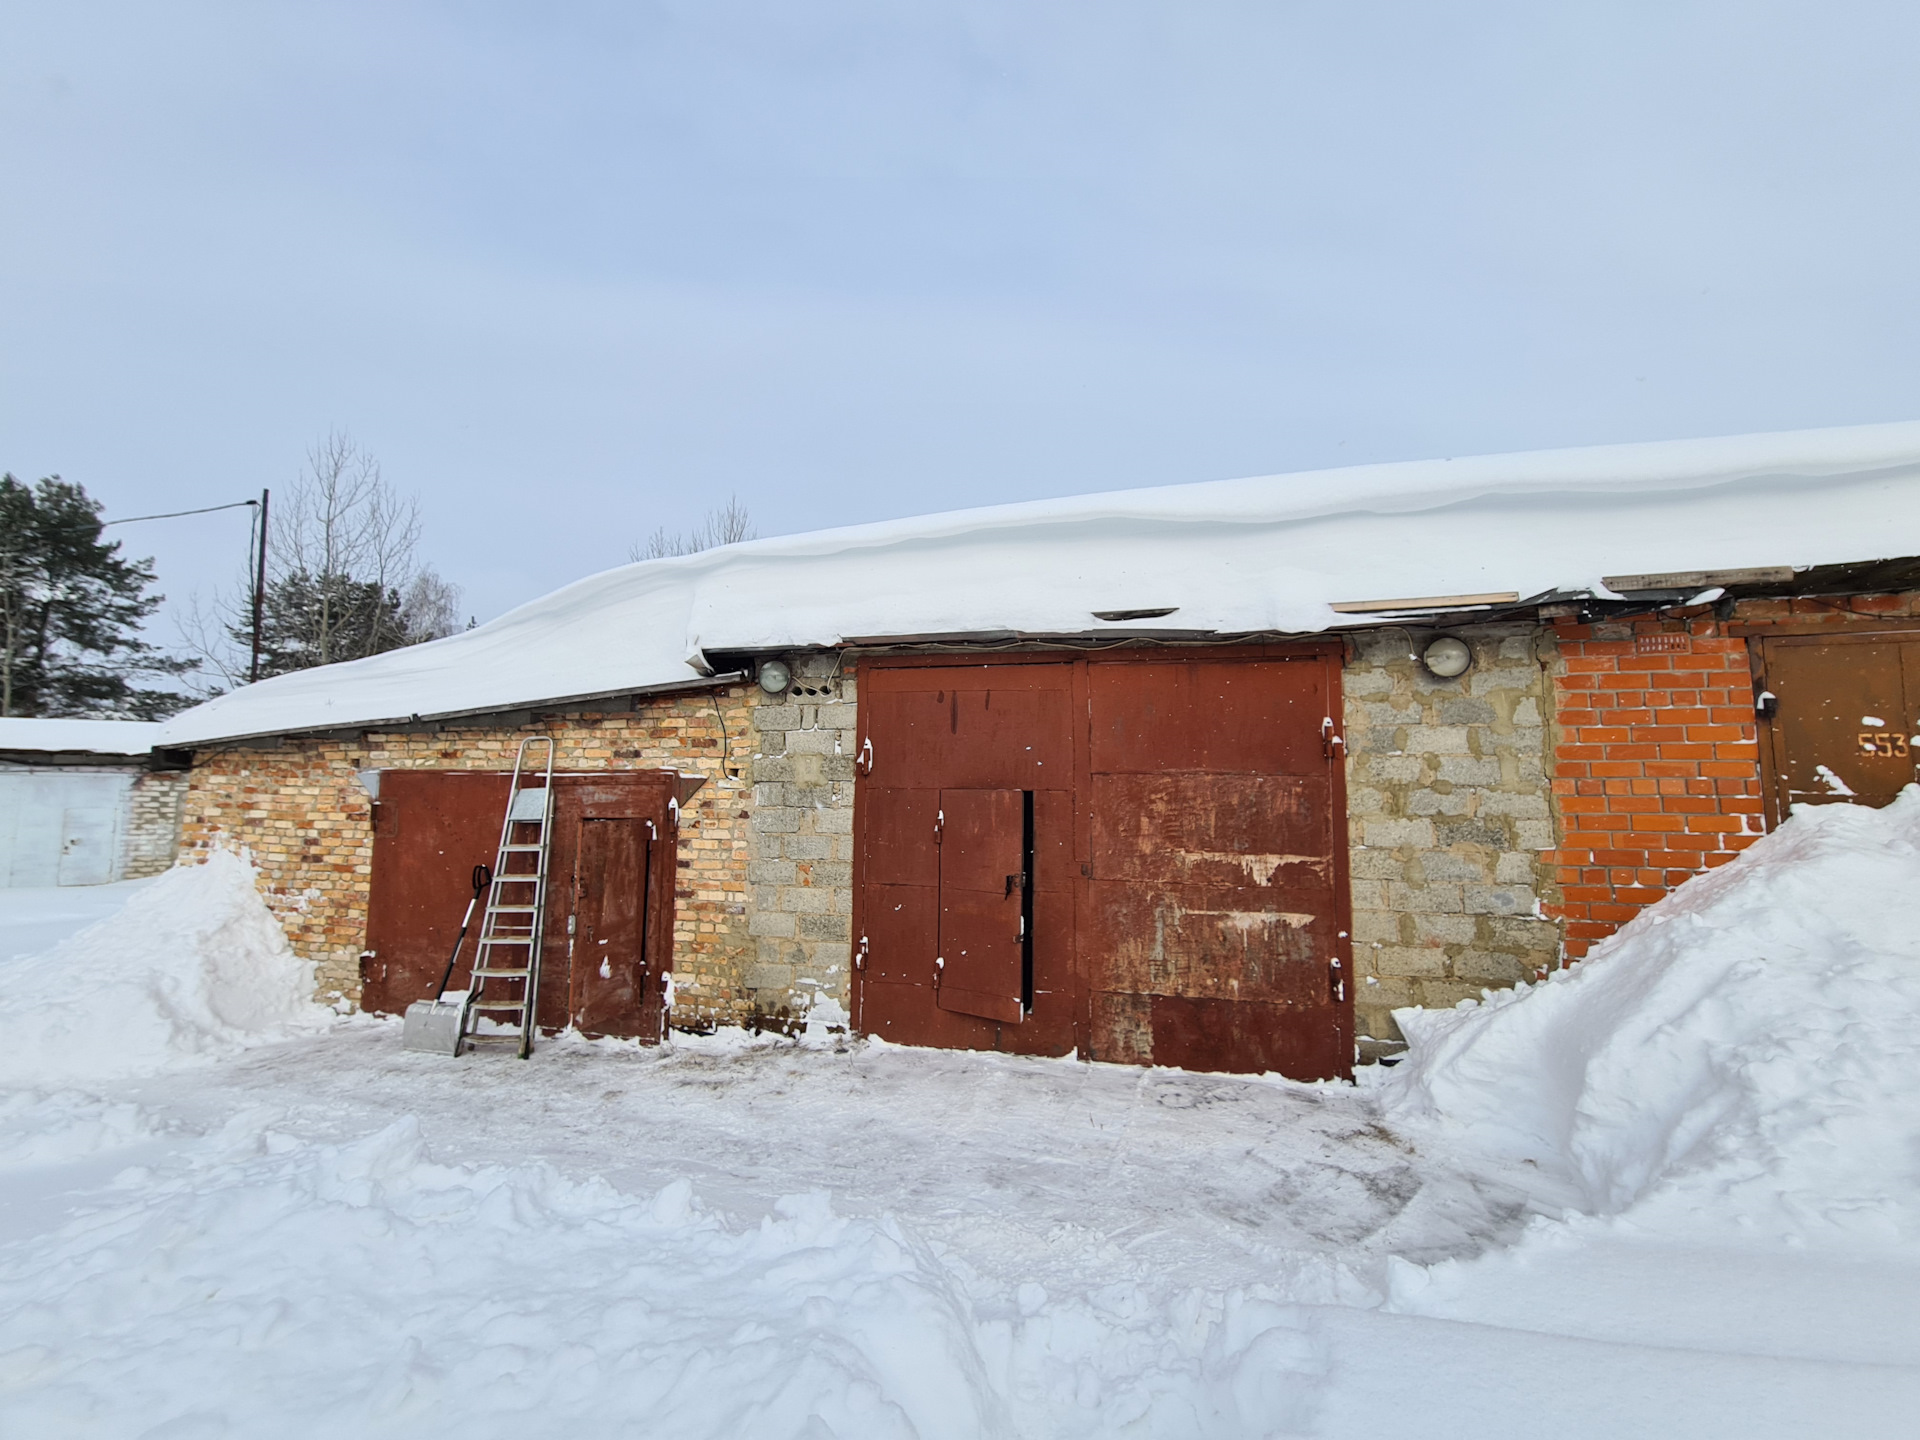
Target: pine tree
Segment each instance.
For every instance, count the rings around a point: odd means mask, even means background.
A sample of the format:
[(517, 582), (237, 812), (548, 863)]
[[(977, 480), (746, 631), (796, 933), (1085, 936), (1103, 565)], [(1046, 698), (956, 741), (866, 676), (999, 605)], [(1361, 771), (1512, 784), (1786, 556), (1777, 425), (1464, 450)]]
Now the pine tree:
[[(262, 609), (260, 674), (262, 678), (348, 659), (360, 658), (415, 643), (418, 637), (410, 633), (402, 597), (397, 590), (340, 573), (320, 576), (296, 569), (269, 582)], [(250, 629), (236, 625), (231, 632), (237, 644), (250, 639)]]
[(122, 558), (119, 542), (102, 542), (101, 506), (82, 487), (51, 475), (32, 487), (0, 474), (0, 716), (80, 716), (152, 719), (168, 714), (187, 703), (185, 695), (137, 686), (136, 676), (178, 676), (190, 666), (168, 658), (140, 638), (140, 623), (157, 609), (165, 597), (148, 593), (156, 578), (151, 561)]

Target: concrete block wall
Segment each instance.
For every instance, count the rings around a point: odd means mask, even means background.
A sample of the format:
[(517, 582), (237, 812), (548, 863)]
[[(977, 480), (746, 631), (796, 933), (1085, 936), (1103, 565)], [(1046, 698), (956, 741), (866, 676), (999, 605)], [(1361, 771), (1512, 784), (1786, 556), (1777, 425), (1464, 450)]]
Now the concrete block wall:
[(1473, 666), (1456, 680), (1436, 678), (1416, 657), (1434, 633), (1396, 628), (1353, 636), (1343, 677), (1356, 993), (1356, 1028), (1364, 1053), (1396, 1048), (1401, 1037), (1390, 1011), (1408, 1005), (1443, 1006), (1541, 974), (1559, 963), (1561, 934), (1545, 907), (1559, 900), (1552, 862), (1555, 834), (1549, 776), (1553, 643), (1550, 632), (1531, 624), (1449, 629), (1473, 651)]
[(128, 879), (154, 876), (172, 867), (178, 855), (188, 775), (179, 771), (141, 773), (132, 783), (119, 873)]
[(356, 777), (360, 770), (410, 768), (508, 770), (522, 735), (555, 735), (560, 770), (671, 769), (704, 775), (708, 781), (681, 811), (674, 949), (676, 998), (671, 1023), (694, 1027), (739, 1022), (754, 1008), (745, 973), (755, 953), (747, 918), (748, 796), (746, 773), (753, 741), (746, 690), (736, 688), (643, 701), (638, 709), (548, 717), (516, 726), (479, 723), (420, 732), (370, 732), (344, 739), (288, 739), (197, 754), (185, 797), (181, 862), (194, 864), (212, 847), (250, 851), (268, 904), (280, 919), (297, 954), (317, 962), (319, 999), (357, 1001), (372, 858), (371, 800)]
[(824, 1014), (838, 1023), (850, 1005), (854, 761), (858, 746), (856, 681), (833, 653), (788, 656), (794, 679), (787, 694), (761, 697), (751, 710), (753, 731), (749, 929), (754, 941), (754, 959), (745, 971), (745, 984), (756, 1015), (777, 1024), (794, 1022), (825, 1001)]

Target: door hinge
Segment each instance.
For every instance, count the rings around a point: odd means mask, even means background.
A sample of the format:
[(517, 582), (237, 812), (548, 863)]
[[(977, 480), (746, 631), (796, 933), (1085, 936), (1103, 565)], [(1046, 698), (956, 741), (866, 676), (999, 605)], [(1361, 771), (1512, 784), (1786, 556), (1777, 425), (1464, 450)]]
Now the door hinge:
[(1322, 718), (1321, 735), (1323, 747), (1323, 754), (1330, 759), (1342, 752), (1344, 745), (1343, 738), (1336, 732), (1334, 723), (1330, 716)]
[(855, 768), (860, 775), (869, 775), (873, 772), (874, 756), (871, 738), (863, 739), (860, 751), (855, 761)]
[(1330, 986), (1332, 999), (1337, 1003), (1344, 1001), (1344, 977), (1341, 960), (1337, 956), (1330, 959)]
[(855, 970), (864, 971), (869, 953), (869, 937), (863, 935), (860, 939), (857, 949), (853, 957), (853, 966)]
[(937, 811), (934, 830), (935, 843), (939, 845), (942, 841), (944, 826), (944, 809)]

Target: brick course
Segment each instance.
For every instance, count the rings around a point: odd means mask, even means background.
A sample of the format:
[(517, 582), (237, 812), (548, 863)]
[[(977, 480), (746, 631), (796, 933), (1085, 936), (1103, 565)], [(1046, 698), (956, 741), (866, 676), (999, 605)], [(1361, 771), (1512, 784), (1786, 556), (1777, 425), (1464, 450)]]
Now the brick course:
[(1746, 641), (1725, 635), (1716, 620), (1666, 621), (1651, 617), (1613, 623), (1555, 625), (1559, 649), (1553, 787), (1563, 832), (1553, 860), (1561, 898), (1548, 912), (1565, 923), (1565, 957), (1572, 961), (1685, 879), (1730, 860), (1763, 833), (1758, 741)]
[(146, 772), (135, 779), (130, 799), (120, 872), (125, 878), (142, 878), (158, 874), (173, 866), (179, 851), (183, 810), (188, 784), (188, 774), (177, 771)]

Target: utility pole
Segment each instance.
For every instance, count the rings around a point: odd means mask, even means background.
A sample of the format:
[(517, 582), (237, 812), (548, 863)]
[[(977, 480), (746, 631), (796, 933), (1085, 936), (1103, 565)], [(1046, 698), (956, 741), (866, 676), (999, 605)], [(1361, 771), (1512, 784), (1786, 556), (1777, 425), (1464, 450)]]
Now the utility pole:
[(263, 489), (258, 505), (258, 538), (252, 607), (250, 682), (258, 681), (259, 677), (263, 622), (264, 593), (267, 565), (268, 517), (269, 490)]

